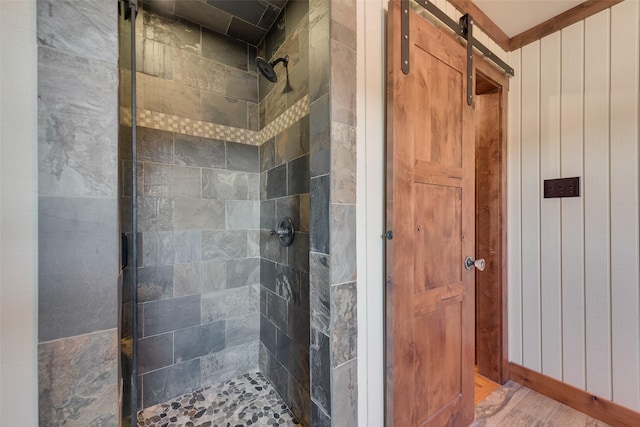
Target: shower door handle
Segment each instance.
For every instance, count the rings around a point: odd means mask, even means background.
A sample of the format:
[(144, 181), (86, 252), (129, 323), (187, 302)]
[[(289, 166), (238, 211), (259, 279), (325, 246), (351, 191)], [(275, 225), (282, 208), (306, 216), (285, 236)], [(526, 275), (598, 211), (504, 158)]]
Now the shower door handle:
[(128, 261), (128, 240), (125, 234), (121, 232), (121, 270), (123, 270), (127, 267)]

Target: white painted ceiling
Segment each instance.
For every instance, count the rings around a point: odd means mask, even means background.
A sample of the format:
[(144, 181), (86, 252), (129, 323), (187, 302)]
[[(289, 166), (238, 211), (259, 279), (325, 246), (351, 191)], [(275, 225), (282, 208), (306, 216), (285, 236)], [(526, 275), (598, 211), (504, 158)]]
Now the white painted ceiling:
[(512, 37), (525, 31), (576, 6), (585, 0), (474, 0), (475, 4), (495, 23), (510, 37)]

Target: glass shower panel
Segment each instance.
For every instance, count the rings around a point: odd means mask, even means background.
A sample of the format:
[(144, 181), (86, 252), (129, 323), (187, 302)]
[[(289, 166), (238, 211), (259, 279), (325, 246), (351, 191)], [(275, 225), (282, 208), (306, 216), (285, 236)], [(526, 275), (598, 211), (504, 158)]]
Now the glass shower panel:
[(137, 350), (137, 309), (136, 302), (137, 296), (134, 291), (137, 280), (137, 219), (133, 214), (136, 210), (137, 194), (131, 190), (136, 186), (133, 176), (136, 172), (136, 152), (135, 147), (136, 135), (135, 116), (130, 112), (135, 111), (136, 98), (135, 83), (135, 74), (130, 71), (136, 69), (135, 46), (131, 44), (135, 36), (135, 13), (131, 14), (131, 6), (126, 2), (122, 2), (118, 4), (120, 9), (119, 28), (119, 127), (118, 156), (119, 208), (121, 239), (121, 268), (119, 296), (120, 367), (119, 372), (119, 382), (120, 422), (122, 426), (136, 426), (138, 405)]

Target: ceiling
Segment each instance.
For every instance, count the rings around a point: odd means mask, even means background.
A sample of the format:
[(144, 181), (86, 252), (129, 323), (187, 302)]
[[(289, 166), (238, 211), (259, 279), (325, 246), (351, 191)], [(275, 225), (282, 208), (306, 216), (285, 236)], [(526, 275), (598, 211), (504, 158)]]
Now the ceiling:
[[(143, 0), (146, 4), (151, 4), (153, 7), (196, 23), (218, 32), (243, 41), (251, 45), (257, 46), (274, 24), (288, 0)], [(476, 5), (501, 29), (510, 37), (517, 35), (582, 3), (585, 0), (472, 0)]]
[(473, 0), (473, 4), (474, 2), (507, 36), (512, 37), (521, 33), (582, 3), (585, 0)]
[(155, 8), (177, 16), (201, 25), (215, 31), (243, 41), (251, 45), (257, 46), (274, 24), (288, 0), (142, 0)]

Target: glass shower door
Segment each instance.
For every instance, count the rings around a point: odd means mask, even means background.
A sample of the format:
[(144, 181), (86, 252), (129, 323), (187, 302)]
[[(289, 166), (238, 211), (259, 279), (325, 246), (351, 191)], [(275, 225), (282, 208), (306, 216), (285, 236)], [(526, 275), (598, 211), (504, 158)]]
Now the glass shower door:
[(120, 361), (119, 379), (120, 393), (119, 397), (120, 411), (120, 426), (136, 426), (138, 405), (137, 350), (137, 268), (138, 258), (137, 219), (135, 214), (137, 206), (136, 178), (137, 173), (136, 126), (136, 79), (135, 22), (137, 7), (137, 0), (123, 0), (119, 5), (120, 15), (119, 24), (120, 56), (119, 60), (120, 74), (120, 123), (118, 159), (119, 175), (119, 204), (121, 239), (121, 267), (119, 301)]

